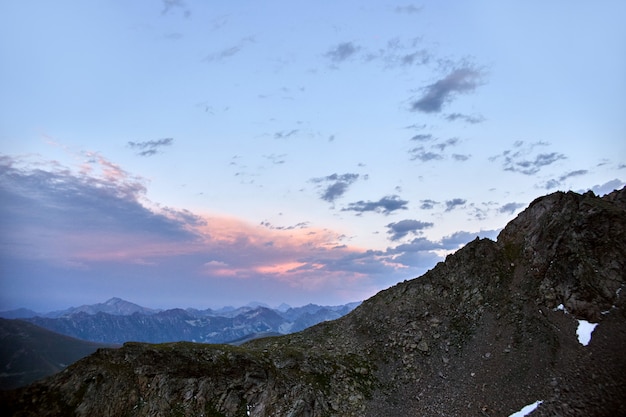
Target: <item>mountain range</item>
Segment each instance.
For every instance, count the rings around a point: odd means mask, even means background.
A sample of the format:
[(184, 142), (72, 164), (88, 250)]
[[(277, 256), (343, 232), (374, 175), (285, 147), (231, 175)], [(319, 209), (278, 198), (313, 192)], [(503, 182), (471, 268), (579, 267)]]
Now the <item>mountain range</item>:
[[(405, 281), (380, 292), (340, 319), (323, 322), (297, 333), (253, 340), (239, 346), (190, 343), (126, 343), (118, 349), (101, 349), (50, 378), (16, 390), (0, 392), (1, 415), (28, 416), (197, 416), (245, 417), (287, 416), (291, 417), (508, 416), (532, 403), (532, 416), (626, 416), (626, 296), (626, 188), (600, 197), (590, 193), (558, 192), (535, 200), (502, 230), (495, 241), (477, 238), (418, 278)], [(577, 333), (583, 323), (595, 323), (590, 340), (580, 339)]]
[(113, 298), (103, 303), (81, 306), (39, 315), (26, 310), (17, 310), (0, 313), (0, 317), (21, 319), (58, 333), (84, 340), (102, 343), (119, 344), (130, 341), (157, 343), (180, 341), (188, 341), (206, 343), (226, 343), (244, 338), (254, 338), (254, 334), (285, 334), (301, 330), (323, 321), (339, 318), (354, 309), (361, 302), (356, 302), (338, 306), (320, 306), (312, 304), (294, 308), (283, 305), (282, 310), (270, 308), (255, 304), (237, 308), (228, 307), (217, 310), (180, 309), (158, 310), (146, 308), (119, 298)]

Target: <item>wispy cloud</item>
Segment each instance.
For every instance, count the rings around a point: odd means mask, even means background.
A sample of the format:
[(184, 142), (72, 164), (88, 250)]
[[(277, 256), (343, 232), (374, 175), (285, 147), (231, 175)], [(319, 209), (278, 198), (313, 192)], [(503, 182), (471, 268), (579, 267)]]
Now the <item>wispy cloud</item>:
[(328, 51), (324, 56), (325, 56), (335, 63), (339, 63), (348, 59), (354, 56), (361, 48), (360, 46), (356, 45), (352, 42), (344, 42), (335, 46)]
[(421, 233), (425, 229), (429, 228), (433, 226), (433, 222), (424, 222), (416, 220), (411, 219), (407, 219), (401, 221), (387, 224), (386, 226), (389, 230), (386, 232), (390, 235), (389, 240), (395, 241), (403, 238), (410, 234), (414, 235)]
[(158, 153), (160, 148), (167, 146), (171, 146), (175, 140), (172, 138), (161, 138), (163, 139), (152, 140), (140, 142), (129, 141), (128, 146), (132, 149), (136, 150), (138, 152), (136, 154), (140, 156), (152, 156)]
[[(424, 162), (442, 160), (445, 158), (445, 152), (448, 147), (452, 147), (458, 145), (461, 141), (457, 138), (451, 138), (444, 140), (440, 140), (429, 134), (419, 134), (410, 139), (422, 142), (431, 142), (431, 144), (427, 147), (423, 145), (409, 149), (410, 160), (418, 160)], [(468, 155), (453, 154), (452, 157), (454, 160), (461, 161), (469, 159)]]
[(408, 201), (400, 199), (400, 197), (396, 195), (389, 195), (391, 196), (386, 196), (377, 201), (363, 201), (363, 200), (351, 203), (346, 207), (341, 210), (344, 211), (352, 211), (360, 213), (369, 212), (378, 212), (387, 215), (398, 210), (407, 210)]
[(263, 226), (273, 230), (290, 230), (305, 229), (309, 227), (311, 223), (307, 222), (300, 222), (294, 225), (286, 226), (276, 226), (272, 224), (268, 221), (265, 221), (261, 222), (262, 227)]
[(396, 6), (394, 10), (396, 13), (407, 14), (414, 14), (419, 13), (422, 11), (422, 7), (418, 7), (412, 4), (407, 4), (409, 5), (401, 6)]
[(469, 124), (476, 124), (484, 122), (485, 118), (481, 115), (467, 115), (459, 113), (453, 113), (445, 115), (445, 120), (450, 121), (455, 121), (459, 120)]
[[(321, 193), (321, 199), (331, 203), (346, 193), (349, 187), (361, 177), (360, 174), (354, 173), (337, 174), (335, 173), (325, 177), (311, 179), (310, 181), (317, 184), (326, 184)], [(363, 179), (367, 179), (366, 175)]]
[(210, 54), (205, 57), (203, 61), (207, 62), (211, 62), (224, 60), (232, 57), (239, 53), (249, 44), (254, 42), (254, 38), (249, 36), (241, 39), (237, 44), (230, 46), (224, 48), (216, 52)]
[(263, 155), (263, 157), (271, 162), (272, 164), (277, 165), (281, 165), (285, 163), (286, 162), (285, 158), (288, 154), (270, 154), (268, 155)]
[(294, 129), (290, 130), (282, 130), (274, 133), (274, 138), (277, 139), (286, 139), (291, 137), (295, 135), (299, 132), (299, 129)]
[(416, 134), (410, 139), (412, 140), (422, 142), (424, 142), (433, 140), (433, 135), (431, 134)]
[(550, 143), (542, 142), (526, 143), (523, 141), (514, 142), (513, 149), (505, 150), (499, 155), (493, 156), (488, 159), (491, 161), (502, 161), (502, 166), (505, 171), (516, 172), (528, 175), (533, 175), (540, 171), (543, 167), (548, 166), (560, 160), (567, 159), (564, 154), (557, 152), (548, 152), (542, 153), (536, 151), (536, 148), (548, 146)]
[(476, 88), (482, 84), (485, 75), (483, 71), (472, 66), (467, 65), (453, 70), (443, 78), (423, 88), (423, 95), (419, 98), (411, 102), (410, 109), (413, 111), (417, 111), (425, 113), (437, 113), (442, 111), (444, 105), (449, 102), (457, 95), (473, 92)]
[(180, 8), (183, 12), (184, 17), (188, 17), (191, 15), (191, 11), (186, 6), (184, 0), (162, 0), (163, 7), (162, 11), (162, 15), (166, 15), (173, 11)]
[(458, 138), (451, 138), (433, 145), (432, 146), (432, 147), (438, 149), (443, 152), (447, 147), (456, 145), (460, 142)]
[(459, 161), (461, 162), (466, 161), (471, 157), (471, 155), (465, 154), (453, 154), (451, 155), (454, 160)]
[(420, 38), (416, 38), (405, 40), (398, 38), (391, 38), (384, 46), (375, 51), (367, 51), (363, 53), (364, 62), (382, 62), (387, 69), (402, 67), (407, 67), (419, 65), (428, 65), (433, 59), (433, 53), (428, 49), (422, 46)]

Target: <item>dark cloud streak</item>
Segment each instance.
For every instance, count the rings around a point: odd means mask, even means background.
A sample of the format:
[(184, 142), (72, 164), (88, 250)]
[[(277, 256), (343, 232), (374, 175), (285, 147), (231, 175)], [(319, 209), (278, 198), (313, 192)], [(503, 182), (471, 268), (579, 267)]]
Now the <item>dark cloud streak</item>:
[(138, 150), (137, 155), (142, 156), (152, 156), (158, 153), (160, 148), (167, 146), (172, 146), (174, 139), (172, 138), (161, 138), (163, 139), (152, 140), (140, 142), (129, 141), (128, 146), (132, 149)]
[(420, 233), (424, 229), (432, 227), (434, 223), (428, 222), (424, 222), (416, 220), (411, 219), (407, 219), (401, 221), (387, 224), (386, 227), (389, 229), (387, 233), (392, 236), (388, 239), (395, 241), (405, 237), (410, 234), (416, 234)]
[(361, 48), (353, 43), (351, 42), (343, 42), (332, 48), (324, 55), (332, 61), (336, 63), (342, 62), (346, 60), (356, 54)]
[(328, 202), (333, 203), (338, 198), (344, 195), (350, 186), (360, 178), (360, 175), (355, 173), (348, 173), (340, 175), (335, 173), (335, 174), (320, 178), (314, 178), (309, 181), (316, 183), (329, 183), (321, 194), (321, 199)]
[(412, 4), (408, 4), (410, 5), (402, 6), (396, 6), (394, 10), (396, 13), (405, 14), (416, 14), (421, 12), (422, 11), (422, 7), (417, 7)]
[(466, 200), (461, 198), (453, 198), (455, 199), (447, 200), (445, 203), (446, 207), (446, 211), (450, 211), (457, 208), (457, 207), (462, 206), (466, 203)]
[(483, 116), (479, 115), (467, 115), (459, 113), (452, 113), (445, 116), (445, 120), (450, 121), (455, 121), (460, 120), (470, 124), (476, 124), (484, 122), (485, 118)]
[(443, 78), (424, 88), (424, 94), (418, 99), (412, 102), (410, 109), (413, 111), (417, 111), (425, 113), (436, 113), (441, 112), (444, 105), (452, 100), (455, 95), (460, 94), (473, 92), (476, 88), (482, 84), (484, 75), (483, 71), (470, 66), (467, 66), (455, 69)]
[(386, 196), (377, 201), (363, 201), (363, 200), (351, 203), (341, 211), (354, 211), (359, 213), (370, 212), (378, 212), (387, 215), (398, 210), (407, 210), (408, 201), (400, 199), (400, 197), (396, 195), (389, 195), (391, 196)]

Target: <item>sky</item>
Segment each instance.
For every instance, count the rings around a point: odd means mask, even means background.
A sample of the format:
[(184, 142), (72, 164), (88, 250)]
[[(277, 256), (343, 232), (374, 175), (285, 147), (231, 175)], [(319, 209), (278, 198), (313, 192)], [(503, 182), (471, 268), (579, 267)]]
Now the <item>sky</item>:
[(400, 281), (419, 276), (475, 237), (497, 238), (497, 233), (535, 198), (555, 191), (593, 191), (600, 196), (624, 185), (626, 171), (626, 1), (448, 1), (412, 2), (374, 1), (246, 1), (142, 0), (46, 1), (0, 1), (0, 311), (22, 307), (45, 312), (119, 297), (151, 308), (240, 306), (250, 302), (336, 305), (365, 299)]

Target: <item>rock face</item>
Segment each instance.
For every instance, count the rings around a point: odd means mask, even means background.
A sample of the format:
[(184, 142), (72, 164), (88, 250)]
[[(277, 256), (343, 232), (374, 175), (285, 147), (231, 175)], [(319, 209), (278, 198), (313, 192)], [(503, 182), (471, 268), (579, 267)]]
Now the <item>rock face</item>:
[[(506, 416), (537, 400), (544, 401), (532, 416), (626, 416), (626, 297), (626, 188), (601, 198), (588, 194), (556, 193), (536, 200), (501, 232), (496, 242), (476, 239), (419, 278), (403, 282), (376, 295), (346, 316), (291, 335), (252, 341), (241, 347), (184, 343), (155, 345), (130, 343), (119, 349), (102, 349), (55, 376), (26, 388), (1, 394), (2, 415), (153, 416), (373, 416)], [(583, 346), (576, 337), (577, 319), (598, 323), (588, 346)]]

